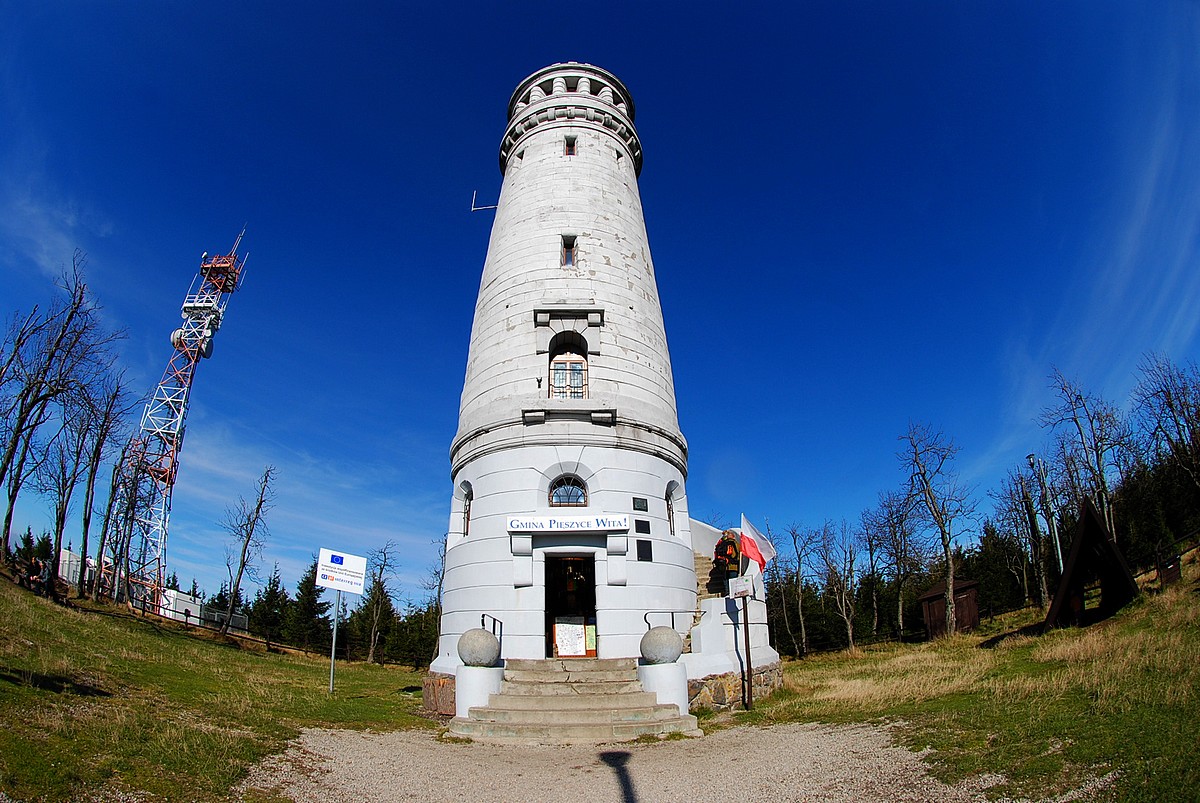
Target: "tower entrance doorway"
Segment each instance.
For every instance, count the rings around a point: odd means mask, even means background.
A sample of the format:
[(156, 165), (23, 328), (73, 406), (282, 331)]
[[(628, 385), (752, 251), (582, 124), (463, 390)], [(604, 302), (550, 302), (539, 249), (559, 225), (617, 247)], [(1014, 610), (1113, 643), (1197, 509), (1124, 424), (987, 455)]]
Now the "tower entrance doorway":
[(546, 657), (595, 657), (596, 651), (595, 556), (560, 556), (550, 555), (546, 557), (545, 590)]

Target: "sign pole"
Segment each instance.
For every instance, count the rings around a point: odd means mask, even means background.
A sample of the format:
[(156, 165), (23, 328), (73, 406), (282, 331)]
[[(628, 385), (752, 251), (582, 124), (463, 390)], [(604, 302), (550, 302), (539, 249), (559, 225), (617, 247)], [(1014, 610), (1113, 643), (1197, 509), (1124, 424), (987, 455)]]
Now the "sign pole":
[(341, 591), (339, 588), (336, 593), (335, 612), (332, 634), (331, 655), (329, 689), (329, 694), (332, 695), (334, 691), (334, 681), (335, 663), (336, 641), (338, 625), (338, 619), (340, 618), (341, 598)]
[(742, 620), (744, 636), (746, 664), (746, 691), (745, 704), (746, 710), (751, 710), (753, 705), (753, 670), (751, 654), (750, 624), (748, 614), (748, 596), (742, 596)]

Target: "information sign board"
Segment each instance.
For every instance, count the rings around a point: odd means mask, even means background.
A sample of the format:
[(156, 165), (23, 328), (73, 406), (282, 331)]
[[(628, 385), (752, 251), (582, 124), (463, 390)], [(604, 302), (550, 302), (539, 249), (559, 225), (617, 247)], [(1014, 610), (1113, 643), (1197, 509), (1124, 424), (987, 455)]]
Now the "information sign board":
[(737, 577), (729, 579), (729, 598), (740, 598), (752, 596), (753, 585), (752, 578), (748, 577)]
[(361, 595), (364, 590), (367, 558), (322, 548), (319, 553), (316, 580), (318, 586)]

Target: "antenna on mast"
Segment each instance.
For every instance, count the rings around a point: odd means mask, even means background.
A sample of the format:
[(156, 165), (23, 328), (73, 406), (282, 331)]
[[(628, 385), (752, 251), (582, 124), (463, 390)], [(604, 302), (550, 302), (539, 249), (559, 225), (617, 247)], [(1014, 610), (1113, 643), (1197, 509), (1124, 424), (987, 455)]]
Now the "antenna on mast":
[(476, 197), (477, 191), (473, 191), (472, 195), (471, 208), (471, 212), (487, 210), (497, 209), (499, 205), (483, 206), (476, 206)]

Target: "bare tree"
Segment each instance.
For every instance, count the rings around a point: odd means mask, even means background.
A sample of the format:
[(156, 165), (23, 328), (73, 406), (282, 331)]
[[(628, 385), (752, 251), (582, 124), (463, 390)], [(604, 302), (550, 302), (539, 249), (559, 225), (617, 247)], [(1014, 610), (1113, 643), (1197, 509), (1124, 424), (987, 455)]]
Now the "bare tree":
[[(428, 592), (430, 601), (434, 608), (436, 621), (438, 622), (438, 636), (440, 637), (442, 598), (444, 583), (447, 533), (440, 537), (432, 540), (432, 544), (437, 550), (437, 556), (434, 563), (428, 569), (428, 573), (421, 583), (423, 589)], [(435, 660), (438, 656), (440, 638), (434, 638), (433, 652), (430, 660)]]
[(36, 418), (34, 424), (28, 428), (20, 444), (13, 464), (9, 470), (4, 484), (7, 492), (7, 503), (3, 522), (4, 548), (7, 549), (17, 499), (26, 482), (36, 474), (48, 456), (48, 450), (46, 444), (38, 442), (38, 431), (49, 417), (48, 409)]
[[(51, 498), (54, 508), (54, 551), (51, 559), (52, 577), (56, 581), (59, 575), (62, 540), (75, 491), (86, 470), (85, 460), (92, 424), (86, 400), (86, 387), (81, 387), (59, 398), (58, 411), (60, 430), (47, 446), (45, 461), (40, 464), (36, 477), (38, 490)], [(56, 582), (51, 584), (51, 597), (57, 598)]]
[(118, 437), (121, 422), (130, 410), (121, 373), (105, 377), (102, 384), (94, 388), (87, 396), (88, 416), (91, 422), (88, 433), (82, 514), (80, 554), (85, 558), (81, 562), (77, 588), (80, 596), (87, 596), (87, 562), (90, 528), (95, 505), (96, 485), (101, 466), (105, 457), (111, 450)]
[(367, 663), (375, 662), (375, 654), (385, 616), (388, 612), (394, 613), (394, 609), (389, 603), (390, 590), (388, 586), (396, 559), (397, 544), (389, 539), (380, 547), (369, 554), (369, 562), (371, 566), (372, 582), (367, 601), (367, 614), (370, 627)]
[(1085, 393), (1078, 384), (1055, 369), (1051, 376), (1051, 384), (1059, 399), (1058, 404), (1047, 408), (1040, 416), (1040, 424), (1062, 434), (1061, 445), (1064, 466), (1068, 472), (1076, 472), (1076, 477), (1081, 486), (1094, 500), (1110, 533), (1115, 537), (1110, 488), (1110, 476), (1123, 450), (1129, 443), (1127, 425), (1116, 407), (1096, 395)]
[(844, 521), (837, 527), (827, 521), (821, 532), (821, 539), (816, 548), (817, 555), (822, 564), (826, 594), (833, 598), (837, 611), (845, 627), (849, 649), (854, 649), (854, 622), (858, 586), (856, 576), (857, 540), (849, 524)]
[(804, 610), (804, 579), (806, 568), (814, 548), (819, 541), (821, 530), (802, 528), (793, 524), (787, 530), (792, 542), (796, 565), (795, 579), (797, 600), (797, 612), (800, 629), (800, 636), (799, 653), (801, 657), (808, 655), (808, 639), (806, 622)]
[[(1019, 548), (1016, 552), (1032, 566), (1039, 607), (1044, 608), (1048, 603), (1048, 585), (1047, 576), (1048, 556), (1047, 541), (1040, 528), (1032, 496), (1031, 485), (1034, 481), (1023, 468), (1018, 467), (1011, 470), (1002, 482), (1000, 488), (990, 494), (996, 504), (994, 509), (997, 519), (1003, 530), (1011, 533), (1017, 538)], [(1008, 566), (1021, 584), (1027, 606), (1033, 601), (1023, 559), (1020, 567)]]
[(1147, 436), (1149, 448), (1159, 454), (1165, 454), (1185, 472), (1195, 486), (1200, 490), (1200, 370), (1194, 362), (1180, 367), (1161, 354), (1145, 355), (1139, 367), (1141, 378), (1134, 391), (1135, 405)]
[(250, 504), (242, 497), (236, 506), (227, 510), (222, 526), (234, 539), (240, 550), (235, 573), (232, 552), (227, 550), (227, 566), (230, 576), (229, 602), (220, 631), (223, 636), (228, 633), (240, 591), (240, 581), (248, 569), (253, 573), (253, 563), (261, 554), (268, 533), (265, 521), (265, 514), (271, 508), (273, 495), (270, 485), (275, 473), (275, 467), (267, 465), (258, 482), (256, 500)]
[(951, 465), (959, 450), (952, 440), (940, 432), (924, 424), (911, 424), (908, 431), (901, 439), (905, 443), (899, 456), (909, 473), (909, 493), (925, 523), (936, 532), (941, 544), (945, 582), (946, 634), (953, 635), (956, 631), (954, 596), (955, 567), (953, 550), (956, 541), (973, 516), (975, 507), (969, 490), (961, 484)]
[(879, 560), (881, 557), (884, 535), (873, 526), (873, 511), (867, 510), (861, 513), (858, 541), (861, 547), (867, 552), (867, 572), (866, 577), (870, 581), (871, 609), (872, 618), (871, 623), (871, 636), (877, 635), (879, 620), (879, 601), (878, 596), (880, 576), (878, 569)]
[(927, 546), (918, 536), (915, 526), (912, 499), (907, 493), (893, 492), (880, 493), (878, 505), (870, 512), (870, 527), (880, 534), (882, 556), (890, 571), (895, 585), (897, 605), (896, 634), (899, 639), (904, 633), (904, 610), (905, 594), (913, 578), (927, 561)]
[[(3, 424), (0, 446), (0, 482), (4, 482), (17, 463), (23, 448), (27, 448), (31, 433), (48, 421), (47, 412), (52, 401), (92, 382), (94, 377), (108, 370), (113, 358), (110, 345), (123, 334), (104, 330), (100, 322), (97, 307), (82, 277), (86, 256), (76, 249), (71, 270), (63, 273), (59, 283), (66, 297), (56, 298), (44, 315), (37, 310), (9, 328), (5, 338), (5, 353), (0, 359), (0, 414)], [(9, 534), (6, 528), (0, 546), (7, 553)]]

